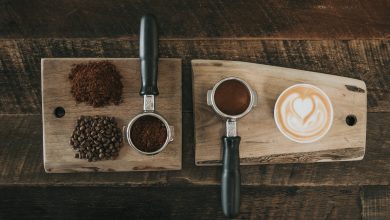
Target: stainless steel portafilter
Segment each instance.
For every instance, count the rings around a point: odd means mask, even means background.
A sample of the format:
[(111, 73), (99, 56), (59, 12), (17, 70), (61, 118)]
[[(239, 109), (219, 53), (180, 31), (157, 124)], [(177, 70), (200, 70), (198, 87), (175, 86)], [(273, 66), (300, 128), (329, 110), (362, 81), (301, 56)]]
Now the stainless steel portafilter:
[(224, 79), (223, 79), (214, 85), (213, 89), (208, 91), (207, 96), (207, 102), (217, 114), (226, 120), (226, 134), (222, 138), (223, 157), (222, 160), (223, 164), (221, 190), (222, 209), (225, 215), (230, 218), (238, 215), (240, 207), (240, 175), (239, 146), (241, 138), (238, 134), (237, 129), (237, 120), (250, 112), (253, 107), (257, 105), (257, 95), (255, 91), (251, 89), (248, 83), (241, 79), (236, 77), (229, 77)]

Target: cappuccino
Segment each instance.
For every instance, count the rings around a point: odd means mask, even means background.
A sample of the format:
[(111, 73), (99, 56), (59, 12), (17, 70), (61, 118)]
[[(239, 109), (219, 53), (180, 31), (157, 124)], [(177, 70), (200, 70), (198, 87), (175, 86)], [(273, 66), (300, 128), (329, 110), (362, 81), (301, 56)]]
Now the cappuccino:
[(274, 116), (277, 127), (286, 137), (296, 142), (303, 143), (310, 143), (318, 140), (324, 136), (329, 130), (333, 121), (333, 108), (330, 99), (322, 90), (315, 86), (308, 84), (297, 84), (287, 88), (278, 98), (274, 110)]

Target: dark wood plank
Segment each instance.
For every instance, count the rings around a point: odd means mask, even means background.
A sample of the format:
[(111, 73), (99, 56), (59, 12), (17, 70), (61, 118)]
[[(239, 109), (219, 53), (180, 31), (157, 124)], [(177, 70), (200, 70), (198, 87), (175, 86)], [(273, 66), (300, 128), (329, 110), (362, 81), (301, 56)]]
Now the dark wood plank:
[(158, 19), (162, 38), (248, 37), (301, 39), (336, 38), (340, 39), (373, 38), (387, 38), (390, 33), (389, 1), (384, 0), (368, 1), (351, 0), (333, 1), (306, 0), (300, 1), (273, 1), (259, 0), (239, 1), (229, 0), (215, 1), (211, 0), (191, 1), (169, 0), (161, 1), (143, 0), (96, 1), (90, 0), (62, 0), (52, 1), (48, 0), (40, 1), (16, 0), (12, 1), (2, 0), (0, 10), (0, 36), (17, 38), (39, 37), (134, 37), (138, 35), (140, 18), (145, 12), (154, 13)]
[[(225, 219), (222, 213), (220, 205), (220, 187), (165, 187), (147, 188), (141, 187), (133, 188), (123, 187), (0, 187), (0, 218), (9, 219), (58, 219), (76, 218), (81, 219), (180, 219)], [(361, 209), (359, 187), (255, 187), (243, 187), (241, 191), (241, 214), (237, 219), (361, 219)]]
[[(191, 59), (210, 59), (233, 60), (251, 62), (314, 71), (360, 79), (366, 82), (368, 90), (368, 112), (388, 112), (390, 108), (390, 51), (390, 40), (351, 40), (347, 41), (331, 40), (316, 41), (296, 40), (291, 41), (285, 40), (161, 40), (160, 45), (160, 57), (183, 59), (183, 112), (192, 112), (192, 99), (191, 68), (190, 63)], [(31, 113), (36, 114), (41, 112), (40, 65), (40, 59), (44, 57), (138, 57), (138, 41), (123, 39), (47, 39), (21, 40), (0, 40), (0, 90), (1, 94), (0, 101), (0, 113)]]
[(363, 187), (363, 190), (361, 191), (362, 209), (362, 215), (363, 219), (372, 220), (384, 220), (390, 218), (390, 186), (369, 186), (367, 187)]
[[(183, 162), (181, 171), (149, 172), (100, 173), (46, 174), (43, 167), (42, 154), (42, 127), (41, 116), (37, 115), (23, 116), (0, 116), (0, 185), (8, 185), (12, 184), (23, 185), (78, 185), (85, 186), (118, 185), (135, 186), (164, 184), (177, 186), (188, 185), (220, 185), (221, 167), (195, 167), (194, 156), (193, 119), (192, 113), (183, 113)], [(322, 186), (345, 185), (390, 185), (390, 126), (390, 113), (369, 113), (368, 118), (366, 155), (363, 161), (303, 164), (287, 164), (252, 166), (241, 166), (242, 184), (249, 186), (269, 185), (274, 186)]]

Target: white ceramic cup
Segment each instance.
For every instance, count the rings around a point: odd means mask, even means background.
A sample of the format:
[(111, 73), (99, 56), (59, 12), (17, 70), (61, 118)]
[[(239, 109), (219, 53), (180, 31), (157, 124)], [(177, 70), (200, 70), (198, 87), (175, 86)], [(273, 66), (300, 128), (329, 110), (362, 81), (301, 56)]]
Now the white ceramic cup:
[(325, 92), (313, 85), (309, 84), (295, 84), (284, 90), (277, 99), (274, 109), (274, 117), (277, 127), (284, 136), (293, 141), (300, 143), (311, 143), (319, 140), (327, 134), (331, 127), (333, 122), (333, 107), (331, 101)]

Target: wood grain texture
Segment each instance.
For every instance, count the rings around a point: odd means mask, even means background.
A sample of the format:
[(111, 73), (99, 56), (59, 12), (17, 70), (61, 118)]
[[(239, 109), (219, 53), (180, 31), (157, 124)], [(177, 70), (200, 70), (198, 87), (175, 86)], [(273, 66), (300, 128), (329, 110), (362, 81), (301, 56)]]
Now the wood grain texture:
[[(317, 72), (354, 78), (362, 80), (367, 84), (368, 94), (368, 112), (389, 112), (390, 108), (390, 53), (390, 40), (352, 40), (348, 41), (328, 40), (291, 41), (283, 40), (233, 40), (162, 40), (159, 44), (159, 56), (165, 58), (179, 57), (183, 59), (182, 75), (183, 91), (183, 111), (192, 113), (191, 59), (215, 59), (244, 61)], [(37, 114), (41, 113), (40, 59), (44, 57), (138, 57), (138, 40), (120, 39), (45, 39), (27, 40), (21, 39), (19, 40), (0, 40), (0, 91), (2, 95), (0, 99), (0, 114)]]
[[(201, 167), (195, 166), (195, 161), (193, 119), (192, 113), (183, 113), (183, 132), (182, 136), (183, 146), (183, 160), (182, 171), (117, 173), (88, 173), (48, 174), (44, 172), (42, 153), (42, 124), (40, 115), (14, 115), (0, 116), (0, 165), (0, 185), (9, 185), (32, 186), (36, 185), (49, 186), (53, 185), (60, 186), (105, 186), (109, 185), (114, 186), (121, 185), (129, 186), (158, 185), (162, 184), (175, 186), (196, 185), (219, 185), (221, 172), (220, 167)], [(251, 166), (241, 166), (242, 185), (247, 186), (337, 186), (370, 185), (390, 185), (390, 138), (390, 113), (368, 113), (366, 154), (362, 161), (304, 164), (286, 164)]]
[(279, 0), (275, 1), (261, 0), (238, 1), (230, 0), (215, 1), (211, 0), (189, 1), (172, 0), (158, 1), (121, 0), (117, 1), (102, 0), (98, 1), (88, 0), (78, 0), (36, 1), (18, 0), (12, 1), (2, 0), (0, 10), (0, 36), (4, 38), (50, 37), (136, 37), (139, 32), (139, 20), (142, 15), (149, 12), (156, 15), (160, 29), (161, 38), (195, 38), (226, 37), (230, 38), (241, 37), (279, 38), (292, 39), (322, 39), (327, 38), (336, 39), (388, 38), (390, 33), (389, 1), (383, 0), (370, 1), (348, 0), (335, 1), (331, 0), (305, 0), (301, 1)]
[[(193, 78), (193, 88), (195, 139), (195, 163), (200, 166), (211, 165), (220, 165), (222, 156), (221, 137), (226, 134), (225, 121), (219, 117), (207, 103), (207, 91), (212, 89), (216, 83), (225, 78), (233, 76), (246, 81), (257, 94), (258, 104), (245, 116), (237, 120), (237, 126), (238, 134), (241, 138), (240, 147), (240, 165), (247, 165), (277, 163), (298, 163), (325, 162), (343, 160), (361, 160), (364, 155), (366, 139), (367, 101), (366, 86), (364, 82), (354, 79), (312, 72), (244, 62), (212, 60), (192, 60)], [(321, 140), (308, 144), (296, 143), (286, 138), (277, 128), (274, 119), (274, 108), (277, 97), (287, 88), (298, 83), (308, 83), (318, 87), (327, 94), (331, 101), (333, 108), (333, 123), (331, 129)], [(347, 126), (345, 117), (352, 114), (357, 117), (358, 123), (353, 126)], [(352, 87), (357, 88), (362, 91), (351, 91)]]
[(383, 187), (379, 186), (370, 186), (364, 187), (361, 192), (362, 208), (362, 215), (363, 219), (372, 220), (384, 220), (390, 218), (390, 187), (388, 186)]
[[(158, 66), (158, 86), (160, 94), (156, 98), (156, 111), (166, 119), (170, 126), (174, 127), (175, 137), (162, 152), (155, 155), (144, 155), (131, 148), (125, 138), (117, 159), (93, 162), (74, 158), (74, 152), (69, 144), (69, 139), (72, 133), (77, 119), (82, 115), (105, 115), (115, 117), (120, 129), (128, 124), (132, 118), (141, 113), (143, 109), (143, 100), (139, 93), (141, 79), (139, 59), (122, 58), (110, 59), (73, 58), (61, 59), (51, 58), (53, 59), (42, 59), (42, 86), (43, 131), (44, 165), (46, 172), (62, 173), (71, 172), (98, 172), (176, 170), (181, 170), (182, 148), (182, 135), (181, 72), (181, 59), (160, 59)], [(93, 61), (101, 61), (106, 59), (116, 66), (122, 77), (123, 90), (122, 95), (123, 103), (97, 108), (81, 103), (77, 104), (70, 92), (71, 84), (68, 79), (73, 65)], [(58, 119), (53, 112), (59, 106), (63, 107), (66, 113), (64, 117)]]
[[(8, 219), (43, 218), (55, 219), (59, 218), (96, 219), (217, 219), (227, 219), (223, 216), (220, 204), (220, 187), (144, 187), (131, 188), (123, 187), (0, 187), (0, 218)], [(361, 204), (358, 187), (250, 187), (243, 187), (241, 193), (241, 215), (236, 219), (361, 219)]]

